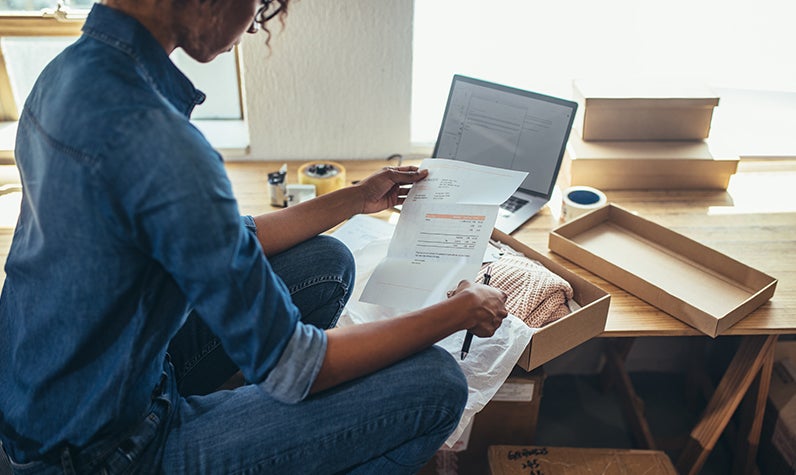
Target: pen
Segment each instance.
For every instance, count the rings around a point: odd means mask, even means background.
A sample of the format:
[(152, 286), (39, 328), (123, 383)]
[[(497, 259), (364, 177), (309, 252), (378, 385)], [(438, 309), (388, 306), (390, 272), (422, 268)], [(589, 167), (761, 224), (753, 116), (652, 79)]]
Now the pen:
[[(473, 336), (472, 332), (468, 330), (465, 337), (462, 348), (460, 356), (461, 360), (465, 359), (469, 351)], [(484, 274), (483, 279), (483, 284), (488, 285), (491, 279), (491, 266), (488, 266)]]

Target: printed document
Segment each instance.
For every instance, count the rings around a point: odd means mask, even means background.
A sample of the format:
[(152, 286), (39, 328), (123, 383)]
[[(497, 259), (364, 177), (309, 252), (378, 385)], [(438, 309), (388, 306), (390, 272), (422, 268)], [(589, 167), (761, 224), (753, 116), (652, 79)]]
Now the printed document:
[(499, 207), (522, 183), (527, 173), (444, 159), (424, 159), (419, 167), (430, 170), (427, 179), (413, 185), (404, 204), (385, 258), (378, 264), (362, 293), (361, 301), (409, 311), (422, 308), (445, 299), (447, 291), (455, 289), (460, 280), (472, 280), (478, 273), (496, 220)]

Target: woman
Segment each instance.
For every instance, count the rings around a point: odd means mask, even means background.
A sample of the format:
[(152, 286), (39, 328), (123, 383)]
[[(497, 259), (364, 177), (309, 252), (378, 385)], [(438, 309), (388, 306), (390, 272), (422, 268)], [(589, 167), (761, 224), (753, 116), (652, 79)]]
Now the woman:
[[(351, 254), (335, 239), (318, 235), (355, 214), (376, 212), (404, 201), (401, 187), (421, 180), (428, 174), (413, 167), (387, 168), (353, 186), (274, 213), (241, 218), (220, 157), (188, 120), (192, 109), (204, 98), (167, 58), (178, 47), (202, 63), (233, 47), (245, 32), (255, 32), (279, 10), (284, 19), (288, 0), (107, 0), (91, 10), (82, 37), (45, 68), (27, 100), (20, 119), (16, 155), (24, 190), (20, 215), (8, 258), (0, 311), (0, 433), (3, 446), (0, 457), (18, 473), (242, 473), (415, 473), (433, 454), (456, 425), (467, 397), (466, 382), (452, 357), (432, 344), (465, 328), (480, 336), (491, 336), (506, 315), (504, 293), (486, 286), (462, 282), (448, 301), (387, 321), (339, 329), (333, 328), (354, 282)], [(239, 370), (249, 383), (231, 390), (215, 390)]]

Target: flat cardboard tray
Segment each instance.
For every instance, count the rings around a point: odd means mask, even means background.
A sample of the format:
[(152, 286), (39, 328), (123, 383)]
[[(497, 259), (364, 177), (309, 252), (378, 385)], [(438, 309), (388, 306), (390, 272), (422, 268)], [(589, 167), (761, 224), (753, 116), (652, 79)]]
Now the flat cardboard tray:
[(704, 245), (615, 205), (611, 204), (590, 212), (553, 230), (549, 236), (549, 249), (710, 336), (715, 337), (773, 297), (777, 280)]
[(604, 331), (610, 302), (610, 294), (541, 254), (514, 238), (497, 230), (493, 230), (492, 239), (504, 244), (532, 259), (538, 261), (549, 270), (563, 278), (572, 285), (575, 301), (581, 308), (560, 319), (541, 327), (533, 336), (530, 343), (518, 360), (517, 365), (529, 372), (573, 348), (598, 335)]

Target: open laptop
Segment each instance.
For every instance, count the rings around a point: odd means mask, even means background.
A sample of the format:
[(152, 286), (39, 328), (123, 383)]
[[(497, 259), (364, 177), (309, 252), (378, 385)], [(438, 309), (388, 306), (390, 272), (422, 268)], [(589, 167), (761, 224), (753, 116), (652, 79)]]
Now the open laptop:
[(472, 163), (528, 172), (528, 176), (512, 196), (502, 204), (495, 227), (506, 234), (511, 233), (532, 217), (550, 200), (557, 178), (577, 108), (577, 103), (571, 101), (493, 83), (460, 75), (454, 75), (433, 157), (460, 160)]

